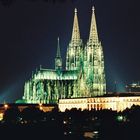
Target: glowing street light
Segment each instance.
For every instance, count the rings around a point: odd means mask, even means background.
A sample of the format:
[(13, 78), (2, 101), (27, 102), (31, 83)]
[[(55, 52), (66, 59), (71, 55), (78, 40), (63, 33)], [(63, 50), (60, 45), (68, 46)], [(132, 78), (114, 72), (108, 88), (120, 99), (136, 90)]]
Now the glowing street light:
[(4, 104), (4, 108), (7, 109), (9, 107), (8, 104)]
[(43, 110), (42, 103), (39, 103), (39, 109), (42, 110)]

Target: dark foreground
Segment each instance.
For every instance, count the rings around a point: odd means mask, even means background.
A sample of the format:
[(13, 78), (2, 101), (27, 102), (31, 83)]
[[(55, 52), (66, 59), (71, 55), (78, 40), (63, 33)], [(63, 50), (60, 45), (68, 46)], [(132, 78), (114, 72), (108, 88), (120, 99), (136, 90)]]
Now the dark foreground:
[(73, 109), (69, 111), (63, 112), (65, 113), (60, 112), (56, 109), (50, 112), (44, 112), (38, 109), (33, 107), (27, 108), (20, 112), (16, 107), (12, 107), (6, 110), (5, 112), (3, 121), (1, 121), (0, 126), (0, 137), (6, 139), (22, 139), (55, 140), (138, 140), (140, 132), (140, 106), (134, 106), (130, 109), (126, 109), (125, 111), (119, 113), (109, 110), (103, 110), (97, 111), (93, 110), (89, 111), (85, 110), (84, 111)]

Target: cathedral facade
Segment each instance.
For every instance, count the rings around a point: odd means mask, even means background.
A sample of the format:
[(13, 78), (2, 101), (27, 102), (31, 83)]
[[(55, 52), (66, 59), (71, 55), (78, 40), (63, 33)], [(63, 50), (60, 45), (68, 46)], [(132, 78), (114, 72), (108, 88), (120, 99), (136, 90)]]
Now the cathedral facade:
[(57, 52), (56, 57), (54, 61), (55, 61), (55, 69), (45, 69), (41, 67), (38, 71), (33, 74), (31, 79), (30, 80), (25, 82), (24, 89), (24, 93), (23, 100), (27, 103), (58, 103), (58, 100), (61, 99), (73, 98), (90, 97), (101, 96), (105, 94), (106, 94), (106, 84), (104, 66), (104, 62), (103, 49), (100, 41), (99, 41), (97, 29), (96, 24), (95, 12), (94, 8), (92, 8), (92, 12), (91, 23), (90, 29), (89, 38), (86, 44), (83, 44), (82, 40), (80, 36), (79, 23), (78, 25), (77, 9), (75, 9), (74, 14), (74, 19), (73, 23), (72, 36), (67, 48), (66, 57), (66, 67), (64, 71), (62, 68), (62, 61), (59, 42), (59, 38), (58, 37)]

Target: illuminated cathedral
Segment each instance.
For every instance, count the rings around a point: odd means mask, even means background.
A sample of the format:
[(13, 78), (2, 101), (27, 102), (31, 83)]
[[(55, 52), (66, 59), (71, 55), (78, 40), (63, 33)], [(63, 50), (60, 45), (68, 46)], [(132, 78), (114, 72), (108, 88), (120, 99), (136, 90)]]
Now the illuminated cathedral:
[(56, 58), (54, 60), (55, 65), (55, 69), (47, 69), (40, 67), (40, 69), (33, 74), (30, 80), (26, 81), (24, 87), (24, 93), (23, 100), (27, 103), (58, 103), (58, 100), (61, 99), (91, 97), (101, 96), (105, 94), (106, 94), (106, 84), (104, 66), (104, 62), (103, 49), (100, 41), (99, 41), (97, 29), (96, 24), (95, 11), (93, 6), (92, 11), (92, 15), (91, 20), (90, 31), (88, 40), (86, 44), (83, 44), (82, 40), (80, 36), (80, 31), (78, 21), (77, 13), (77, 9), (75, 9), (74, 14), (74, 19), (73, 23), (72, 36), (67, 48), (66, 57), (66, 66), (65, 71), (62, 67), (62, 61), (59, 41), (58, 37)]

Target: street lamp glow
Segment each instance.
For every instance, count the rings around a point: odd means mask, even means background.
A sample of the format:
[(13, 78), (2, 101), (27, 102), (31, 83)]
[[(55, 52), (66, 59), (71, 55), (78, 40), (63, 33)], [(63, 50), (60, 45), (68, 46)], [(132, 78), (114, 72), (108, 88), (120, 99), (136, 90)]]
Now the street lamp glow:
[(7, 109), (9, 107), (8, 104), (4, 104), (4, 108)]

